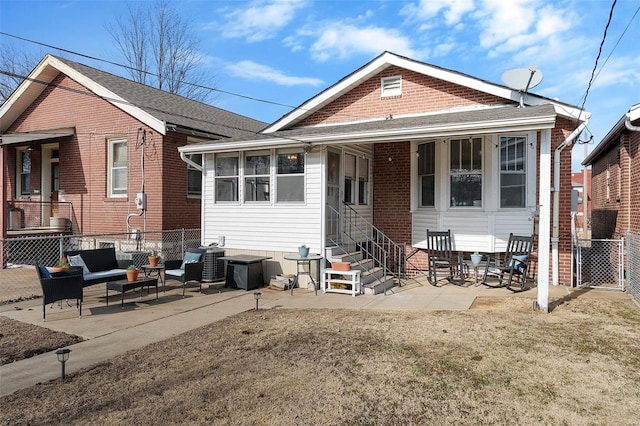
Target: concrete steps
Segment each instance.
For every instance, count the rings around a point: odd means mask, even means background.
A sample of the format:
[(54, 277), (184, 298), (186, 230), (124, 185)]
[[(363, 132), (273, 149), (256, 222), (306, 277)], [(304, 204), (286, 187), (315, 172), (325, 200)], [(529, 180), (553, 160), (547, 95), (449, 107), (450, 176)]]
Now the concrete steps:
[(349, 262), (351, 265), (351, 269), (362, 271), (361, 276), (362, 287), (365, 294), (379, 294), (383, 293), (396, 285), (396, 283), (393, 276), (385, 276), (382, 268), (374, 266), (374, 259), (364, 259), (362, 252), (358, 250), (355, 244), (347, 244), (343, 245), (339, 245), (326, 248), (325, 254), (326, 260), (332, 261)]

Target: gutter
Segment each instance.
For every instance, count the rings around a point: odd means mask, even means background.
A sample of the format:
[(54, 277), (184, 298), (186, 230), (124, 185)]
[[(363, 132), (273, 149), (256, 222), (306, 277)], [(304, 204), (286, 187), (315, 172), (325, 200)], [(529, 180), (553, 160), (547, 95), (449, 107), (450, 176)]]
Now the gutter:
[(182, 160), (183, 161), (199, 171), (202, 172), (203, 168), (202, 166), (194, 162), (189, 158), (187, 157), (185, 152), (180, 151), (180, 157)]
[(628, 113), (625, 120), (625, 124), (624, 122), (626, 128), (631, 131), (640, 131), (640, 126), (635, 126), (631, 124), (631, 121), (628, 115)]
[(559, 254), (558, 250), (559, 240), (559, 211), (560, 179), (560, 155), (563, 150), (572, 143), (575, 138), (582, 132), (589, 122), (588, 117), (584, 122), (577, 127), (554, 151), (554, 163), (553, 170), (554, 174), (553, 187), (553, 217), (551, 242), (552, 248), (552, 281), (553, 285), (559, 285)]

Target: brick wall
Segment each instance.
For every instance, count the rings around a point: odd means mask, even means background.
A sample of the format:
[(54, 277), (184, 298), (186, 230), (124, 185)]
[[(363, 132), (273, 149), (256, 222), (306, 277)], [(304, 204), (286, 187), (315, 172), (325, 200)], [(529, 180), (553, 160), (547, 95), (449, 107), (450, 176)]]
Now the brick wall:
[[(446, 110), (455, 107), (474, 105), (490, 105), (505, 104), (504, 99), (488, 94), (447, 82), (394, 66), (383, 71), (327, 105), (297, 124), (301, 126), (308, 125), (356, 121), (376, 117), (383, 117), (389, 114), (396, 115), (422, 113)], [(402, 75), (402, 96), (381, 99), (381, 78), (392, 76)]]
[[(131, 227), (143, 229), (151, 230), (200, 226), (200, 203), (199, 199), (186, 201), (186, 164), (180, 160), (177, 150), (178, 144), (186, 144), (186, 138), (172, 138), (170, 143), (165, 144), (162, 136), (111, 104), (92, 95), (82, 86), (62, 74), (39, 96), (11, 126), (7, 131), (26, 131), (62, 127), (75, 127), (76, 135), (59, 140), (60, 188), (65, 191), (65, 200), (73, 203), (74, 213), (74, 233), (96, 233), (125, 232), (127, 228), (127, 215), (139, 212), (135, 207), (134, 197), (143, 188), (142, 159), (142, 148), (139, 144), (139, 130), (146, 131), (148, 144), (144, 149), (144, 189), (147, 194), (148, 209), (145, 217), (133, 217), (130, 221)], [(128, 198), (107, 198), (107, 143), (110, 138), (123, 137), (127, 139), (128, 149), (127, 185)], [(32, 178), (33, 185), (40, 186), (40, 178), (36, 171)], [(15, 179), (15, 169), (9, 182)], [(162, 170), (165, 165), (171, 166), (166, 170)], [(8, 162), (16, 162), (9, 157)], [(14, 188), (9, 195), (15, 194)]]

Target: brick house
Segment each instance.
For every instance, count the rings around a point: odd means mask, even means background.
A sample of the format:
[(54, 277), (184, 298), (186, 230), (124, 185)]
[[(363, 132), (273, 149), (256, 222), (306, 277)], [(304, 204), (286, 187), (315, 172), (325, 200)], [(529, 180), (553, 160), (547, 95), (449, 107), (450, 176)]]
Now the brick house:
[(589, 235), (583, 232), (590, 230), (590, 228), (592, 201), (591, 190), (591, 169), (586, 169), (572, 173), (571, 183), (573, 192), (572, 197), (572, 212), (574, 212), (576, 216), (575, 221), (576, 230), (584, 233), (581, 235)]
[[(250, 136), (264, 127), (265, 123), (131, 81), (84, 65), (47, 54), (0, 109), (0, 117), (3, 205), (1, 216), (3, 235), (43, 234), (62, 231), (80, 234), (123, 233), (136, 229), (152, 231), (200, 227), (201, 191), (201, 174), (197, 169), (181, 161), (178, 147), (199, 141), (233, 137)], [(138, 193), (144, 193), (144, 207), (135, 202)], [(200, 163), (200, 156), (191, 156), (193, 162)]]
[[(203, 242), (209, 243), (224, 234), (227, 252), (249, 250), (271, 256), (285, 270), (291, 271), (292, 264), (283, 260), (282, 253), (293, 253), (301, 243), (311, 247), (311, 252), (327, 254), (330, 246), (344, 242), (345, 228), (355, 229), (374, 246), (373, 236), (383, 234), (395, 243), (406, 247), (406, 255), (425, 246), (425, 229), (452, 230), (457, 251), (504, 252), (509, 234), (536, 234), (537, 280), (548, 286), (551, 264), (558, 265), (556, 281), (569, 282), (570, 266), (571, 150), (567, 148), (584, 127), (586, 114), (574, 106), (493, 83), (386, 52), (266, 127), (259, 135), (180, 147), (182, 154), (203, 154)], [(558, 213), (552, 224), (552, 201)], [(410, 261), (420, 262), (420, 253)]]
[(637, 195), (640, 191), (640, 180), (639, 176), (640, 164), (640, 104), (636, 104), (630, 108), (627, 113), (623, 115), (591, 153), (586, 157), (582, 164), (586, 166), (591, 166), (592, 176), (592, 238), (617, 239), (624, 237), (627, 232), (640, 233), (640, 199)]

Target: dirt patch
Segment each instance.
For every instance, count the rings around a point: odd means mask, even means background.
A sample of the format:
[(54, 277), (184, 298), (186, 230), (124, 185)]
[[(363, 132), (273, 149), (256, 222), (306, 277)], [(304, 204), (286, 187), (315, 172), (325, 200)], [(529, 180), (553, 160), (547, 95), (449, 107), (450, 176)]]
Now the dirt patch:
[(531, 300), (510, 298), (498, 301), (482, 301), (484, 308), (461, 312), (382, 312), (339, 310), (285, 310), (251, 311), (125, 354), (61, 380), (36, 385), (0, 399), (0, 424), (58, 424), (61, 418), (68, 424), (213, 424), (220, 425), (265, 424), (309, 425), (384, 424), (449, 424), (466, 425), (489, 424), (635, 424), (640, 407), (640, 343), (636, 335), (640, 325), (640, 310), (632, 301), (569, 300), (547, 314), (531, 311)]
[(42, 327), (24, 323), (0, 316), (0, 365), (6, 364), (73, 344), (84, 340), (80, 337), (50, 330)]

